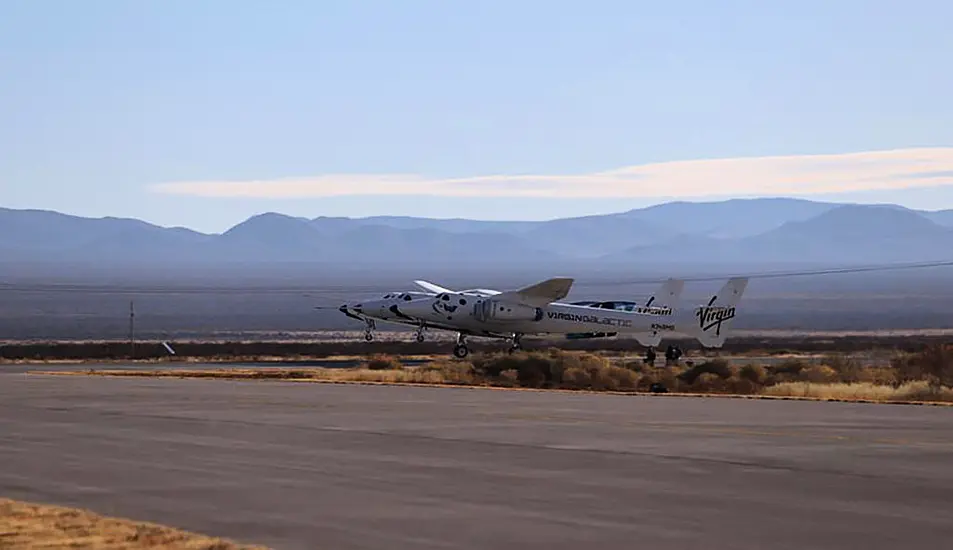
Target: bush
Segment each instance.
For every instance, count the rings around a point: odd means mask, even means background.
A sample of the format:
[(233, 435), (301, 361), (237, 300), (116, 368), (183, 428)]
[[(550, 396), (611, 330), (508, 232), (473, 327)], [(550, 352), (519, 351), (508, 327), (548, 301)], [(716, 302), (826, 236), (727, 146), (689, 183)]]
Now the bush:
[(579, 367), (571, 367), (563, 373), (562, 385), (569, 389), (585, 389), (591, 387), (592, 381), (589, 371)]
[(637, 375), (631, 371), (621, 367), (608, 365), (603, 367), (590, 367), (593, 389), (614, 391), (635, 389), (638, 381)]
[(942, 386), (953, 387), (953, 348), (946, 344), (936, 344), (927, 347), (919, 352), (909, 354), (895, 358), (891, 363), (896, 373), (897, 382), (901, 384), (905, 382), (916, 381), (927, 381), (934, 389)]
[(508, 370), (502, 371), (497, 379), (497, 383), (503, 386), (508, 387), (515, 387), (519, 385), (518, 375), (518, 371), (514, 369), (510, 369)]
[(472, 384), (476, 382), (477, 378), (474, 373), (472, 364), (466, 362), (448, 361), (439, 365), (439, 371), (443, 374), (444, 382), (450, 384)]
[(690, 386), (693, 385), (697, 378), (704, 374), (713, 374), (722, 379), (726, 379), (732, 377), (732, 372), (729, 363), (722, 359), (715, 359), (694, 366), (678, 375), (678, 379)]
[(772, 374), (776, 375), (783, 378), (786, 377), (791, 377), (795, 378), (801, 374), (801, 371), (809, 366), (803, 360), (797, 359), (793, 359), (791, 360), (787, 360), (775, 366), (771, 370)]
[(404, 367), (400, 360), (392, 356), (379, 354), (373, 356), (366, 362), (365, 367), (370, 370), (398, 370)]
[(723, 378), (711, 372), (703, 372), (695, 377), (690, 384), (689, 389), (694, 392), (706, 393), (710, 393), (722, 391), (724, 390)]
[(611, 365), (603, 358), (587, 354), (574, 361), (566, 361), (568, 365), (562, 373), (560, 382), (562, 387), (570, 389), (586, 389), (616, 391), (621, 390), (636, 390), (639, 378), (637, 374), (630, 370), (622, 367)]
[(749, 395), (758, 393), (763, 389), (763, 385), (751, 380), (740, 378), (733, 378), (727, 381), (727, 391), (731, 393), (742, 395)]
[(815, 383), (831, 383), (837, 381), (838, 373), (830, 367), (819, 365), (813, 365), (802, 370), (799, 376), (799, 380)]
[(839, 355), (828, 355), (822, 363), (836, 373), (836, 380), (840, 382), (849, 383), (853, 383), (862, 381), (863, 375), (863, 368), (852, 358), (848, 356), (837, 354)]
[(483, 355), (476, 358), (473, 363), (475, 369), (491, 378), (499, 378), (504, 371), (515, 371), (520, 385), (526, 387), (543, 387), (561, 384), (565, 377), (565, 373), (572, 369), (582, 369), (588, 372), (601, 370), (609, 367), (609, 362), (606, 358), (586, 352), (572, 352), (560, 350), (551, 350), (547, 352), (523, 352)]
[(742, 366), (739, 372), (739, 378), (742, 380), (748, 381), (754, 384), (763, 385), (767, 381), (768, 375), (766, 370), (762, 365), (747, 364)]
[(669, 391), (681, 391), (683, 385), (677, 375), (670, 369), (665, 369), (655, 373), (646, 374), (638, 380), (636, 387), (637, 391), (651, 391), (653, 384), (661, 384)]

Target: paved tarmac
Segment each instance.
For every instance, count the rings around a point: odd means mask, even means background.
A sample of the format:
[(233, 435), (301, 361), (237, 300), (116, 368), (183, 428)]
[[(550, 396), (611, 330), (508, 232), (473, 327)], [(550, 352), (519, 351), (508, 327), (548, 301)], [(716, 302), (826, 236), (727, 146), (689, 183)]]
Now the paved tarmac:
[(644, 396), (617, 396), (483, 390), (310, 384), (289, 382), (67, 377), (5, 373), (0, 382), (0, 496), (87, 507), (103, 513), (146, 520), (284, 549), (631, 548), (674, 549), (943, 548), (953, 539), (953, 408)]

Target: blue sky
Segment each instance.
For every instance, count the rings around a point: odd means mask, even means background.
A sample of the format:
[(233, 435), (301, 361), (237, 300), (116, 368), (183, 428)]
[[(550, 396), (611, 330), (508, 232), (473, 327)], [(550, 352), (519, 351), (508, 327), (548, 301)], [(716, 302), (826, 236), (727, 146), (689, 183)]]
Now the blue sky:
[[(953, 3), (938, 1), (593, 1), (282, 1), (278, 2), (151, 0), (69, 2), (44, 0), (7, 0), (0, 7), (0, 207), (53, 209), (88, 216), (125, 216), (218, 232), (257, 212), (276, 211), (302, 216), (391, 214), (494, 219), (536, 219), (614, 211), (680, 198), (758, 195), (751, 182), (731, 186), (751, 170), (743, 162), (724, 174), (719, 164), (640, 172), (643, 183), (608, 180), (597, 175), (629, 167), (706, 159), (817, 155), (932, 148), (928, 169), (916, 164), (921, 152), (913, 151), (901, 173), (933, 173), (927, 188), (923, 177), (869, 191), (842, 188), (838, 181), (900, 181), (897, 174), (807, 173), (803, 188), (816, 198), (896, 202), (919, 208), (953, 208), (953, 109), (952, 34)], [(762, 167), (770, 177), (780, 177), (778, 167)], [(233, 194), (236, 182), (250, 191)]]

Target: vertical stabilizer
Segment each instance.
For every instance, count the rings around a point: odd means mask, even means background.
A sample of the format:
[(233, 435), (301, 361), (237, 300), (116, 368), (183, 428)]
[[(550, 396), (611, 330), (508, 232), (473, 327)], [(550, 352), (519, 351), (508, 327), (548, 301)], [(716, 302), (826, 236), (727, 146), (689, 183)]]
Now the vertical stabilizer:
[(727, 337), (736, 314), (738, 304), (749, 282), (749, 277), (738, 277), (730, 279), (705, 305), (698, 306), (694, 309), (691, 327), (692, 334), (705, 348), (718, 348), (722, 347)]
[(684, 280), (674, 279), (667, 279), (661, 286), (647, 301), (645, 305), (646, 308), (659, 308), (674, 309), (680, 298), (685, 285)]

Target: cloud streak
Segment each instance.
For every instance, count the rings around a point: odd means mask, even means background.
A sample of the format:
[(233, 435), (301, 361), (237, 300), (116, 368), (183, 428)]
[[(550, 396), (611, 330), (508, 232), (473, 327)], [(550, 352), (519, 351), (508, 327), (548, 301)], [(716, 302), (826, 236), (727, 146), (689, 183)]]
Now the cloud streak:
[(186, 196), (230, 198), (285, 199), (364, 195), (420, 195), (452, 197), (641, 198), (713, 197), (745, 195), (788, 196), (919, 188), (953, 183), (953, 147), (904, 149), (841, 154), (757, 157), (676, 161), (638, 165), (585, 174), (563, 175), (491, 175), (451, 178), (432, 178), (409, 174), (333, 174), (310, 177), (246, 181), (193, 181), (162, 183), (149, 187), (153, 192)]

